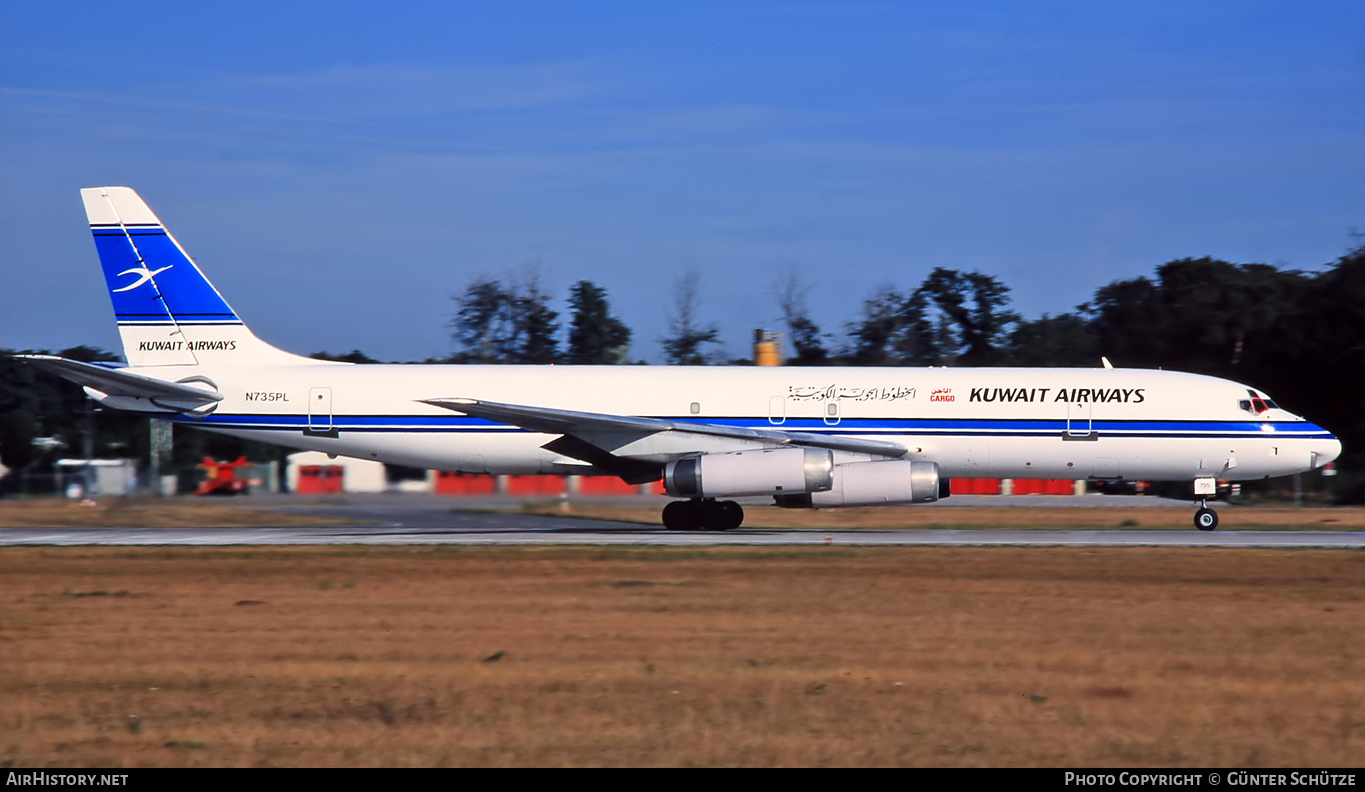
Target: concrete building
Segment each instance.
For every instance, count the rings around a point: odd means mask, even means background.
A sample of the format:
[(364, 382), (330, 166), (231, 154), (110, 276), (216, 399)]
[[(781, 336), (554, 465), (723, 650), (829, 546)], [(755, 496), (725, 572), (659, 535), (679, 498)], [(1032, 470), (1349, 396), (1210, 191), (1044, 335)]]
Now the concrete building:
[(138, 485), (136, 465), (133, 459), (94, 459), (89, 461), (89, 473), (90, 491), (86, 490), (86, 459), (61, 459), (54, 464), (54, 475), (60, 479), (57, 491), (64, 492), (70, 497), (122, 496), (134, 493)]

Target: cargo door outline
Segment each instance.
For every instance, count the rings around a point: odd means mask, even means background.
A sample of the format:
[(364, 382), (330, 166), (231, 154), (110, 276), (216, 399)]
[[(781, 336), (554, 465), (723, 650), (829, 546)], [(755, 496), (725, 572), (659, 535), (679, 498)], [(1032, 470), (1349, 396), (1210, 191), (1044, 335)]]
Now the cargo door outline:
[(768, 419), (770, 424), (775, 425), (783, 425), (786, 421), (786, 396), (777, 395), (769, 398), (769, 412)]
[(1070, 401), (1067, 405), (1067, 423), (1062, 435), (1063, 441), (1098, 441), (1098, 432), (1093, 429), (1092, 406), (1091, 402), (1080, 402)]
[(338, 437), (338, 432), (333, 423), (332, 392), (331, 387), (314, 387), (309, 390), (308, 406), (307, 427), (302, 434), (310, 436)]

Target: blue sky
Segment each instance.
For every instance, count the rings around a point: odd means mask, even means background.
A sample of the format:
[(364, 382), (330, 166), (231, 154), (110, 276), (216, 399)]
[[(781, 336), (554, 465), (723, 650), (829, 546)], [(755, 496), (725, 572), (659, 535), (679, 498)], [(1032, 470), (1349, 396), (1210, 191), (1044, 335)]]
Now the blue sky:
[(126, 185), (137, 189), (261, 337), (295, 352), (363, 350), (386, 360), (448, 355), (452, 298), (476, 275), (504, 275), (538, 261), (546, 287), (563, 297), (576, 279), (597, 281), (635, 333), (634, 356), (657, 362), (675, 278), (690, 268), (700, 273), (701, 318), (718, 323), (730, 354), (745, 355), (754, 327), (780, 328), (773, 283), (794, 268), (811, 287), (812, 314), (826, 330), (839, 331), (878, 286), (914, 287), (933, 266), (980, 270), (1001, 278), (1026, 316), (1068, 311), (1110, 280), (1146, 275), (1169, 259), (1204, 255), (1314, 270), (1337, 258), (1365, 226), (1365, 11), (1361, 2), (1279, 3), (443, 3), (127, 3), (7, 3), (0, 38), (0, 234), (9, 250), (0, 267), (0, 347), (119, 346), (77, 192), (83, 186)]

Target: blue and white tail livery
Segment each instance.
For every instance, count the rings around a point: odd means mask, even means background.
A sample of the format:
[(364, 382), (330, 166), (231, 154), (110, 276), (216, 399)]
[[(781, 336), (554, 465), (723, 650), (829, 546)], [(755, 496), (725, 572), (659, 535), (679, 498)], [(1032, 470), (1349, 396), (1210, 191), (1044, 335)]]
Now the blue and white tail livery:
[[(43, 356), (25, 359), (78, 384), (106, 406), (162, 416), (207, 430), (292, 447), (419, 467), (480, 473), (612, 475), (636, 484), (662, 479), (673, 500), (663, 511), (666, 528), (690, 530), (735, 528), (744, 518), (735, 496), (771, 496), (778, 505), (805, 508), (925, 503), (947, 497), (950, 477), (1047, 478), (1186, 481), (1210, 495), (1218, 480), (1248, 480), (1312, 470), (1336, 459), (1342, 446), (1330, 432), (1283, 409), (1254, 388), (1227, 380), (1178, 372), (1112, 368), (1058, 369), (355, 365), (312, 360), (281, 351), (257, 339), (138, 195), (124, 186), (83, 189), (82, 193), (129, 364), (120, 369)], [(1218, 516), (1204, 504), (1194, 519), (1201, 530), (1216, 528)]]
[(136, 192), (126, 187), (84, 188), (81, 193), (121, 335), (125, 356), (130, 366), (191, 366), (216, 363), (242, 364), (297, 359), (257, 339)]

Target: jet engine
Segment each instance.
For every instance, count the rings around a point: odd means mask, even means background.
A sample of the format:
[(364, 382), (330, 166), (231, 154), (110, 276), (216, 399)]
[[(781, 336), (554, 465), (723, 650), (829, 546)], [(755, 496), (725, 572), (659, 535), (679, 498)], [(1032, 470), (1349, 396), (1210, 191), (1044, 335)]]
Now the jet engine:
[(692, 456), (667, 463), (663, 477), (667, 493), (675, 497), (706, 498), (758, 495), (772, 495), (783, 497), (785, 493), (821, 493), (833, 487), (834, 456), (830, 450), (813, 448), (783, 448)]
[(933, 502), (949, 495), (947, 479), (940, 479), (938, 464), (932, 462), (897, 460), (854, 463), (835, 465), (833, 473), (833, 486), (823, 491), (800, 494), (775, 494), (775, 505), (790, 508), (822, 508), (852, 506), (881, 506), (891, 504), (908, 504)]

